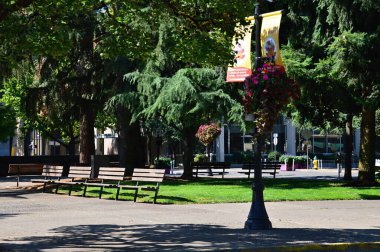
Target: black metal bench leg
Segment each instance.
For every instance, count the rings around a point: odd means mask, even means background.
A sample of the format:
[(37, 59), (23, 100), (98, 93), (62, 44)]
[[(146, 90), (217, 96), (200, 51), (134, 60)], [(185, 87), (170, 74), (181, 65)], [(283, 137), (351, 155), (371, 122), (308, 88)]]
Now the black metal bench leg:
[(72, 189), (72, 185), (69, 186), (69, 191), (68, 195), (71, 196)]
[(82, 196), (83, 197), (87, 196), (86, 195), (87, 187), (87, 185), (85, 185), (84, 190)]
[(44, 182), (43, 188), (42, 192), (44, 193), (46, 189), (46, 182)]
[(101, 185), (99, 194), (99, 198), (100, 200), (102, 195), (103, 189), (105, 187), (102, 186)]
[(208, 168), (208, 176), (213, 176), (213, 173), (211, 168)]
[(135, 189), (134, 202), (136, 202), (137, 197), (138, 193), (138, 189)]
[(154, 200), (153, 204), (156, 204), (156, 201), (158, 193), (159, 188), (158, 187), (155, 191)]
[(55, 193), (56, 195), (58, 192), (59, 183), (58, 185), (57, 183)]
[(118, 200), (120, 191), (120, 187), (118, 187), (117, 190), (115, 200)]

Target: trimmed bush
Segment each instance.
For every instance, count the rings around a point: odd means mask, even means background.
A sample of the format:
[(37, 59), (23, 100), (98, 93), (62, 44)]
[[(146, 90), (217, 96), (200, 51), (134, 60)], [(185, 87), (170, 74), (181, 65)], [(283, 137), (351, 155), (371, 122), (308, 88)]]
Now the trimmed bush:
[(294, 159), (294, 163), (296, 164), (305, 165), (307, 164), (307, 156), (298, 156), (286, 155), (282, 155), (279, 160), (281, 162), (285, 164), (292, 164)]
[(280, 152), (276, 151), (273, 151), (269, 153), (268, 156), (268, 161), (271, 161), (272, 162), (277, 160), (278, 161), (282, 154)]

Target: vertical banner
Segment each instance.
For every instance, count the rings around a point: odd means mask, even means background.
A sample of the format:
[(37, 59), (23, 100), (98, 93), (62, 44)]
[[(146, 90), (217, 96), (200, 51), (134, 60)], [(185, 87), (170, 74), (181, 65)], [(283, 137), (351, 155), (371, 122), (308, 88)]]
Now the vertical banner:
[(234, 37), (233, 41), (234, 61), (233, 66), (229, 66), (227, 71), (227, 75), (226, 82), (243, 82), (247, 76), (252, 75), (251, 58), (251, 41), (252, 27), (254, 23), (253, 19), (250, 24), (245, 26), (239, 24), (235, 29), (236, 33), (245, 35), (241, 38)]
[(280, 52), (279, 35), (280, 24), (282, 15), (282, 11), (276, 11), (274, 12), (267, 13), (260, 15), (263, 17), (261, 29), (261, 41), (262, 57), (266, 57), (274, 59), (275, 64), (283, 66), (283, 64)]

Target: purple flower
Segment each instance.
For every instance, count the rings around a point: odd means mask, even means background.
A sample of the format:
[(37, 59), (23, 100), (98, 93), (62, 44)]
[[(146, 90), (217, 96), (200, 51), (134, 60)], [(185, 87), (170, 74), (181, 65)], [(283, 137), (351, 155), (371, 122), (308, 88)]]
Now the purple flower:
[(265, 74), (264, 73), (263, 78), (265, 81), (269, 79), (268, 75)]

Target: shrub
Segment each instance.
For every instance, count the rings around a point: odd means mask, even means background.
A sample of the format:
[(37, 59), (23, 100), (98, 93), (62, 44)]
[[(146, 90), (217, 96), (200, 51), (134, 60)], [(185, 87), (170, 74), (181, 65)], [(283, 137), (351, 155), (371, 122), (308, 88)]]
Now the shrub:
[(277, 151), (273, 151), (269, 153), (268, 156), (268, 161), (272, 161), (270, 162), (274, 161), (279, 160), (279, 159), (281, 155), (281, 153)]
[(168, 167), (170, 167), (171, 162), (171, 158), (167, 157), (159, 157), (159, 167), (163, 168)]
[(282, 155), (279, 160), (279, 161), (284, 163), (287, 164), (292, 164), (294, 159), (294, 163), (299, 164), (307, 165), (307, 156), (298, 156), (286, 155)]
[(206, 162), (207, 160), (207, 158), (205, 154), (197, 153), (199, 154), (196, 154), (194, 158), (194, 162)]
[(233, 154), (231, 159), (233, 163), (241, 163), (252, 162), (253, 160), (254, 155), (253, 151), (247, 150), (248, 151), (238, 152), (233, 153)]

